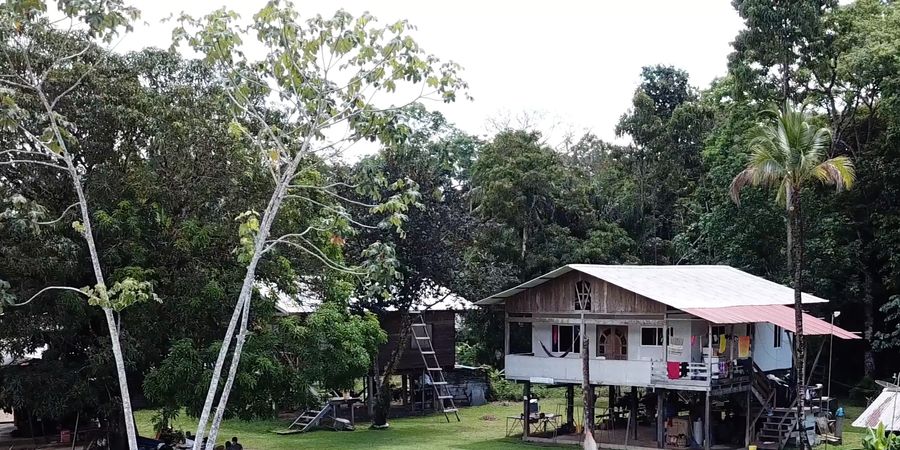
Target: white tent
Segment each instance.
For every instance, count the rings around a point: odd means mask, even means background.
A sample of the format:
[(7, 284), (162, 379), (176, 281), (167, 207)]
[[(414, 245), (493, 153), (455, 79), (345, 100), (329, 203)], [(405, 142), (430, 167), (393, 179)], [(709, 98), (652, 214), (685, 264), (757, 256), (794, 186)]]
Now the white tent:
[(900, 431), (900, 387), (895, 384), (881, 381), (877, 382), (884, 387), (883, 391), (879, 395), (852, 424), (854, 427), (867, 428), (875, 428), (882, 422), (887, 430), (896, 431)]

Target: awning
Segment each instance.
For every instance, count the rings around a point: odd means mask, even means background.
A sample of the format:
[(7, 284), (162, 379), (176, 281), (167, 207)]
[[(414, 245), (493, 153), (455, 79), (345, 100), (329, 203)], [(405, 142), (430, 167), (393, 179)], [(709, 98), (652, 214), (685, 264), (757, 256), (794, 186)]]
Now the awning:
[[(717, 324), (728, 324), (768, 322), (795, 333), (795, 320), (793, 307), (782, 305), (754, 305), (752, 306), (734, 306), (714, 308), (686, 308), (682, 311)], [(803, 321), (804, 335), (827, 335), (831, 334), (842, 339), (859, 339), (860, 337), (855, 334), (835, 326), (830, 323), (807, 314), (803, 312)]]

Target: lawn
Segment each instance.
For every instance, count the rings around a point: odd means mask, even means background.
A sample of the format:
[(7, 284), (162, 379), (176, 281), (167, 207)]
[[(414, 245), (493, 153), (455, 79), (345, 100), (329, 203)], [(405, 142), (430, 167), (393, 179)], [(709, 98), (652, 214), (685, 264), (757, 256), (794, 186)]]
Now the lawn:
[[(391, 428), (387, 430), (370, 430), (363, 424), (354, 432), (317, 431), (305, 434), (285, 435), (272, 434), (271, 430), (286, 428), (287, 422), (279, 420), (244, 421), (230, 420), (224, 423), (220, 438), (237, 436), (247, 450), (342, 449), (352, 448), (381, 449), (516, 449), (542, 447), (523, 443), (518, 437), (505, 438), (506, 416), (519, 414), (520, 405), (508, 403), (494, 403), (483, 406), (460, 409), (461, 422), (447, 423), (442, 415), (395, 419), (391, 421)], [(850, 427), (850, 423), (863, 409), (858, 407), (848, 407), (844, 425), (844, 446), (829, 445), (827, 449), (844, 450), (859, 449), (864, 432)], [(149, 410), (136, 412), (138, 426), (142, 435), (152, 435), (151, 417), (154, 413)], [(196, 422), (185, 416), (175, 421), (175, 427), (193, 431)], [(542, 409), (552, 411), (556, 409), (556, 404), (543, 404)], [(824, 450), (826, 446), (820, 445), (816, 450)]]
[[(364, 449), (516, 449), (542, 447), (537, 445), (526, 445), (517, 437), (505, 438), (506, 416), (519, 414), (522, 405), (514, 404), (493, 403), (488, 405), (460, 409), (461, 422), (447, 423), (443, 415), (433, 415), (390, 420), (391, 427), (387, 430), (371, 430), (364, 424), (360, 424), (355, 432), (317, 431), (303, 434), (285, 435), (273, 434), (270, 430), (285, 429), (289, 423), (279, 420), (242, 421), (236, 420), (225, 421), (219, 438), (237, 436), (247, 450), (344, 449), (353, 448)], [(136, 413), (139, 430), (142, 435), (152, 436), (151, 417), (154, 411), (144, 410)], [(196, 423), (192, 418), (181, 417), (173, 424), (177, 428), (194, 431)]]

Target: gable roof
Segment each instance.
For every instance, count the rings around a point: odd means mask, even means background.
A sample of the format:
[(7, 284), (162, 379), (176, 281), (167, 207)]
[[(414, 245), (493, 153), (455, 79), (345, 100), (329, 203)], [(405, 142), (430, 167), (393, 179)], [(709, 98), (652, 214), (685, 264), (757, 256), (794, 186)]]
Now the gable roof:
[[(716, 308), (761, 305), (792, 305), (794, 292), (791, 288), (725, 265), (608, 265), (570, 264), (512, 288), (478, 301), (476, 305), (504, 304), (505, 299), (525, 290), (532, 288), (572, 271), (577, 271), (601, 279), (642, 296), (680, 310), (695, 308)], [(806, 304), (827, 302), (827, 300), (803, 292), (802, 302)]]

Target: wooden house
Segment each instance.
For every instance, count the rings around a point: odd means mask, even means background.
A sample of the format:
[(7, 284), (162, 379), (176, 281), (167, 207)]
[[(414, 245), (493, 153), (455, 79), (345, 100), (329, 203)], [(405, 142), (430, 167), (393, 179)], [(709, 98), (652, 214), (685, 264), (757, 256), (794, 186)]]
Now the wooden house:
[[(455, 355), (456, 337), (456, 317), (457, 311), (451, 309), (424, 310), (421, 314), (427, 326), (427, 331), (431, 339), (436, 357), (441, 367), (447, 370), (452, 370), (456, 363)], [(377, 361), (379, 372), (383, 372), (393, 352), (399, 344), (402, 318), (400, 312), (392, 311), (379, 316), (380, 324), (388, 336), (388, 341), (379, 347)], [(394, 371), (398, 375), (420, 374), (426, 367), (412, 333), (407, 333), (407, 337), (403, 343), (404, 351)]]
[[(629, 388), (634, 399), (629, 417), (636, 417), (639, 388), (653, 403), (656, 426), (642, 436), (635, 418), (623, 447), (623, 433), (595, 432), (602, 448), (627, 448), (645, 448), (662, 447), (667, 441), (666, 430), (679, 415), (667, 402), (697, 403), (693, 413), (680, 419), (703, 423), (693, 440), (708, 450), (711, 446), (710, 421), (741, 414), (740, 424), (731, 423), (731, 430), (739, 429), (743, 442), (733, 448), (745, 448), (753, 441), (777, 440), (780, 447), (791, 431), (781, 431), (797, 420), (786, 417), (779, 419), (777, 436), (754, 432), (772, 409), (773, 391), (765, 373), (792, 369), (791, 343), (794, 326), (793, 290), (727, 266), (618, 266), (571, 264), (477, 302), (476, 306), (501, 308), (505, 315), (505, 374), (508, 379), (523, 383), (526, 402), (533, 383), (562, 386), (583, 384), (582, 333), (588, 337), (589, 386), (608, 386), (611, 394)], [(804, 335), (832, 334), (843, 339), (854, 339), (858, 336), (804, 313)], [(803, 304), (821, 303), (827, 300), (803, 293)], [(565, 423), (574, 424), (570, 394)], [(613, 408), (605, 413), (612, 427), (618, 412)], [(535, 440), (528, 426), (524, 420), (523, 438)]]

